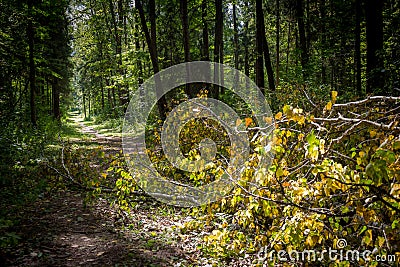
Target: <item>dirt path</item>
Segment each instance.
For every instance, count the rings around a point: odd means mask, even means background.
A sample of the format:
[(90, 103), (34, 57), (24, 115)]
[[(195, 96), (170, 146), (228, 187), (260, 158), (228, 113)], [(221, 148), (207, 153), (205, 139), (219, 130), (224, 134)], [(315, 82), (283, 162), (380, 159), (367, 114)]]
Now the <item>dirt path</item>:
[[(180, 211), (160, 205), (152, 201), (145, 201), (138, 203), (137, 209), (129, 221), (123, 221), (116, 211), (105, 200), (100, 199), (91, 205), (84, 205), (84, 193), (67, 189), (43, 195), (34, 203), (24, 208), (19, 215), (21, 219), (19, 225), (15, 225), (15, 231), (21, 238), (17, 247), (8, 251), (0, 252), (0, 266), (184, 266), (193, 265), (197, 254), (196, 244), (186, 236), (181, 235), (177, 226), (182, 224), (185, 218), (179, 215)], [(121, 138), (107, 137), (98, 133), (92, 128), (80, 123), (83, 132), (94, 135), (93, 142), (106, 144), (116, 149), (120, 146)]]

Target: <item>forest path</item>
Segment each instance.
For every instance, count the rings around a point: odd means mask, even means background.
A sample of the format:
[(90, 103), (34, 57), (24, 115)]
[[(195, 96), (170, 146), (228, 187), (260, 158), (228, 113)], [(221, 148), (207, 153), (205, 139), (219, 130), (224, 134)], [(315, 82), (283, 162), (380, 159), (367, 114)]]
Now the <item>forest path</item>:
[[(198, 252), (195, 241), (190, 236), (181, 234), (179, 228), (188, 218), (178, 209), (166, 206), (148, 199), (138, 199), (134, 213), (127, 217), (119, 215), (117, 211), (109, 205), (108, 201), (100, 197), (90, 204), (85, 205), (85, 193), (67, 188), (63, 190), (52, 191), (43, 194), (33, 203), (24, 207), (20, 214), (20, 222), (15, 227), (15, 231), (21, 239), (17, 247), (0, 254), (0, 266), (146, 266), (187, 266), (195, 263)], [(78, 124), (82, 132), (94, 136), (89, 139), (74, 141), (88, 144), (95, 143), (114, 151), (120, 151), (120, 137), (108, 137), (98, 133), (94, 128), (87, 126), (76, 118), (71, 119)]]

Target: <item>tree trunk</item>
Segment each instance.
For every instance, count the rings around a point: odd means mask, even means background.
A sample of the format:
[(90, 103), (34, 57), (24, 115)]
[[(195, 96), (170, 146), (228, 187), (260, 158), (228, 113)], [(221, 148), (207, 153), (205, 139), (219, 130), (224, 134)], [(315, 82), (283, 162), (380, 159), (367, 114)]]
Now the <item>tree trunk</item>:
[(280, 1), (278, 0), (276, 0), (276, 67), (276, 86), (279, 86), (279, 74), (280, 56)]
[(367, 52), (367, 59), (366, 74), (367, 78), (366, 93), (374, 93), (383, 92), (384, 82), (384, 76), (382, 70), (384, 69), (382, 57), (378, 54), (383, 50), (383, 20), (382, 16), (383, 2), (382, 0), (369, 0), (365, 2), (366, 18), (366, 30)]
[(209, 51), (209, 35), (208, 31), (207, 12), (207, 0), (202, 0), (202, 20), (203, 28), (202, 37), (203, 41), (202, 58), (204, 61), (208, 61), (210, 60)]
[[(142, 61), (140, 57), (137, 57), (138, 78), (138, 85), (141, 86), (143, 82), (143, 70)], [(135, 47), (136, 51), (140, 51), (141, 49), (140, 44), (139, 33), (139, 29), (137, 24), (135, 24)]]
[(202, 11), (202, 23), (203, 27), (202, 36), (203, 43), (202, 56), (202, 60), (207, 61), (211, 60), (210, 59), (209, 52), (209, 35), (208, 31), (207, 12), (207, 0), (202, 0), (202, 7), (201, 5)]
[(327, 48), (326, 35), (326, 30), (327, 24), (325, 23), (326, 17), (326, 15), (325, 0), (320, 0), (319, 4), (320, 10), (320, 24), (321, 44), (321, 80), (322, 84), (326, 84), (326, 59), (325, 52)]
[[(216, 0), (215, 3), (216, 10), (215, 21), (215, 33), (214, 54), (214, 62), (218, 63), (222, 63), (223, 47), (222, 41), (223, 37), (223, 19), (222, 4), (222, 0)], [(217, 66), (214, 70), (214, 78), (215, 82), (222, 81), (221, 71)], [(215, 85), (213, 88), (212, 96), (217, 99), (218, 99), (219, 95), (219, 86)]]
[[(124, 27), (124, 13), (123, 0), (118, 0), (117, 4), (118, 14), (118, 28), (116, 34), (116, 42), (117, 40), (116, 47), (116, 52), (118, 59), (117, 64), (118, 62), (118, 72), (121, 77), (125, 77), (125, 72), (123, 68), (122, 67), (122, 34), (121, 32)], [(120, 87), (119, 93), (120, 103), (124, 110), (124, 112), (127, 107), (128, 102), (129, 104), (129, 94), (127, 85), (123, 83), (123, 84), (118, 86)]]
[[(268, 82), (269, 88), (271, 91), (275, 91), (275, 84), (273, 71), (271, 58), (270, 55), (268, 43), (266, 37), (265, 24), (263, 19), (262, 20), (262, 28), (263, 46), (264, 57), (266, 70), (267, 72)], [(263, 12), (261, 9), (262, 15), (263, 18), (264, 18)]]
[(302, 0), (297, 0), (296, 7), (296, 15), (297, 19), (300, 43), (299, 42), (301, 53), (301, 62), (303, 73), (303, 78), (307, 78), (307, 73), (308, 55), (307, 46), (306, 42), (307, 42), (306, 38), (304, 20), (304, 13), (302, 4)]
[(87, 116), (86, 111), (86, 98), (85, 91), (82, 87), (82, 96), (83, 106), (84, 118), (86, 119)]
[[(187, 1), (189, 0), (180, 0), (180, 6), (182, 25), (183, 40), (184, 52), (184, 58), (185, 62), (190, 62), (190, 40), (189, 31), (188, 14)], [(186, 95), (190, 98), (194, 98), (195, 94), (192, 90), (193, 85), (192, 87), (189, 83), (186, 83), (185, 87), (185, 91)], [(186, 74), (189, 79), (190, 76), (190, 69), (188, 65), (186, 68)]]
[[(233, 19), (234, 37), (234, 65), (236, 70), (240, 69), (239, 68), (239, 36), (237, 20), (236, 4), (234, 2), (233, 7), (233, 15), (232, 13)], [(234, 84), (238, 84), (239, 80), (239, 74), (237, 71), (235, 74), (234, 80)]]
[(256, 82), (257, 86), (261, 89), (262, 93), (265, 94), (265, 84), (264, 77), (263, 56), (263, 39), (264, 41), (263, 30), (264, 20), (263, 13), (262, 0), (256, 0), (256, 64), (255, 68), (256, 72)]
[(59, 84), (60, 82), (58, 78), (52, 78), (54, 79), (52, 88), (53, 102), (53, 115), (56, 120), (60, 121), (61, 117), (60, 108), (60, 86)]
[[(250, 73), (249, 55), (249, 51), (248, 47), (249, 43), (248, 36), (249, 27), (248, 26), (248, 21), (247, 19), (244, 23), (244, 35), (243, 39), (244, 47), (244, 54), (245, 52), (244, 59), (244, 71), (246, 76), (249, 77)], [(245, 7), (247, 13), (248, 11), (248, 3), (249, 2), (245, 1)]]
[[(203, 42), (202, 53), (202, 60), (206, 61), (210, 61), (209, 50), (209, 35), (208, 31), (207, 12), (207, 0), (202, 0), (202, 7), (201, 5), (202, 11), (202, 22), (203, 26), (202, 37)], [(208, 90), (209, 96), (211, 93), (209, 84), (204, 84), (204, 88), (207, 92)], [(208, 78), (212, 75), (209, 73), (206, 74), (210, 76), (204, 78)]]
[(104, 87), (103, 80), (102, 76), (100, 76), (100, 80), (101, 94), (101, 106), (103, 111), (105, 108), (105, 102), (104, 91)]
[(287, 75), (288, 73), (289, 60), (290, 50), (291, 33), (291, 26), (292, 24), (290, 19), (289, 18), (288, 25), (289, 23), (288, 28), (287, 43), (286, 60), (286, 67), (285, 71)]
[[(156, 36), (156, 30), (155, 7), (155, 0), (149, 0), (149, 8), (150, 22), (151, 26), (150, 33), (149, 32), (146, 22), (144, 11), (142, 6), (140, 0), (135, 0), (136, 7), (139, 12), (140, 17), (142, 26), (142, 29), (145, 34), (146, 41), (149, 48), (150, 56), (152, 64), (153, 70), (154, 75), (159, 72), (159, 68), (157, 51)], [(162, 120), (166, 120), (167, 104), (166, 100), (165, 95), (161, 95), (158, 89), (161, 85), (161, 81), (158, 75), (155, 79), (156, 92), (158, 100), (157, 105), (160, 116)]]
[(355, 74), (355, 90), (360, 96), (363, 95), (362, 87), (361, 82), (361, 54), (360, 50), (361, 40), (360, 36), (361, 34), (361, 30), (360, 26), (361, 20), (361, 0), (356, 0), (355, 7), (356, 16), (355, 17), (356, 19), (355, 24), (355, 52), (354, 56), (356, 73)]
[(33, 26), (33, 0), (28, 0), (28, 10), (29, 18), (28, 23), (27, 32), (29, 51), (29, 74), (30, 96), (30, 117), (32, 125), (35, 126), (37, 125), (37, 119), (35, 102), (36, 86), (36, 73), (34, 58), (34, 36), (35, 34)]

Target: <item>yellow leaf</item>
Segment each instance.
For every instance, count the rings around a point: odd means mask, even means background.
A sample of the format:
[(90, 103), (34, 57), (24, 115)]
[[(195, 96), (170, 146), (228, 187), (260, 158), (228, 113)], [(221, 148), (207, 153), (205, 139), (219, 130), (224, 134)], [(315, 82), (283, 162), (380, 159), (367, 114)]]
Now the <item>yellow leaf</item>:
[(276, 120), (280, 120), (282, 117), (282, 112), (278, 112), (275, 116), (275, 118)]
[(305, 123), (305, 117), (301, 115), (302, 116), (296, 116), (296, 121), (301, 125)]
[(237, 119), (236, 122), (236, 127), (238, 127), (242, 122), (242, 120), (241, 119)]
[(371, 246), (373, 242), (372, 235), (372, 230), (367, 230), (365, 235), (363, 239), (364, 243), (369, 246), (370, 244)]
[(285, 105), (283, 108), (283, 110), (284, 114), (289, 115), (287, 114), (292, 113), (292, 107), (289, 105)]
[(371, 138), (375, 137), (377, 133), (375, 132), (377, 131), (371, 130), (370, 132), (370, 136)]
[(271, 124), (272, 122), (272, 117), (265, 117), (264, 120), (266, 123)]
[(385, 238), (380, 236), (378, 236), (378, 243), (381, 248), (383, 246), (385, 242)]
[(336, 101), (336, 100), (338, 93), (337, 91), (332, 91), (331, 94), (332, 98), (332, 102), (335, 103)]
[(245, 124), (247, 128), (253, 121), (252, 118), (245, 118)]
[(333, 102), (329, 101), (326, 106), (327, 107), (325, 107), (327, 111), (328, 109), (328, 111), (332, 109), (332, 103)]
[(105, 179), (107, 177), (107, 173), (102, 173), (101, 176)]

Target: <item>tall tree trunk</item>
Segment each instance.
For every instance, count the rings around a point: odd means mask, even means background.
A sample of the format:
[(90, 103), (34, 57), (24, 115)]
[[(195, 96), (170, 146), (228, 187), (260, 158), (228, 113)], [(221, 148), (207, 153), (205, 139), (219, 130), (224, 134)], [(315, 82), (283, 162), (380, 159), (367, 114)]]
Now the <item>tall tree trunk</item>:
[(287, 75), (288, 73), (289, 60), (290, 50), (291, 33), (291, 28), (292, 24), (290, 19), (289, 18), (288, 25), (289, 23), (288, 28), (287, 43), (286, 60), (286, 64), (285, 71)]
[(82, 88), (82, 94), (83, 108), (84, 116), (85, 120), (87, 118), (86, 109), (86, 96), (84, 88)]
[[(140, 0), (135, 0), (136, 7), (139, 11), (140, 19), (141, 19), (142, 29), (145, 34), (146, 41), (149, 48), (150, 56), (152, 64), (153, 70), (154, 75), (159, 72), (159, 68), (157, 51), (156, 36), (156, 30), (155, 7), (155, 0), (149, 0), (150, 26), (151, 24), (150, 34), (147, 25), (143, 8), (141, 4)], [(160, 116), (162, 120), (166, 119), (167, 106), (167, 102), (165, 96), (166, 95), (161, 95), (158, 89), (161, 85), (161, 81), (158, 75), (155, 79), (156, 92), (158, 100), (157, 105)]]
[(60, 108), (60, 80), (57, 78), (52, 78), (54, 79), (52, 89), (53, 98), (52, 96), (53, 102), (53, 115), (56, 120), (60, 121), (61, 117)]
[[(106, 76), (105, 80), (105, 84), (107, 88), (107, 96), (108, 104), (109, 108), (113, 109), (115, 104), (113, 100), (113, 91), (115, 90), (111, 89), (110, 88), (110, 81)], [(110, 71), (110, 77), (112, 76)]]
[[(248, 20), (245, 20), (244, 25), (244, 35), (243, 39), (244, 47), (244, 54), (245, 52), (244, 59), (244, 71), (246, 76), (249, 77), (250, 73), (249, 55), (249, 51), (248, 47), (249, 43), (248, 33), (249, 29), (248, 24)], [(248, 11), (248, 3), (249, 2), (245, 1), (245, 9), (247, 13)]]
[(211, 60), (210, 59), (209, 52), (209, 35), (208, 31), (207, 12), (207, 0), (202, 0), (202, 18), (203, 30), (202, 35), (203, 43), (202, 56), (202, 60), (207, 61)]
[[(139, 86), (142, 85), (143, 81), (143, 70), (142, 61), (140, 57), (137, 57), (138, 78), (138, 84)], [(140, 51), (141, 49), (140, 45), (139, 32), (138, 24), (136, 22), (135, 27), (135, 35), (134, 33), (135, 39), (135, 47), (136, 51)]]
[(307, 78), (307, 70), (308, 58), (307, 43), (305, 31), (304, 16), (304, 12), (302, 2), (302, 0), (297, 0), (296, 7), (296, 15), (297, 19), (300, 43), (299, 42), (301, 53), (301, 63), (303, 71), (303, 78)]
[(105, 102), (104, 91), (104, 87), (103, 80), (102, 76), (100, 76), (100, 80), (101, 96), (101, 106), (103, 111), (105, 108)]
[[(266, 36), (265, 23), (263, 18), (262, 20), (262, 26), (263, 48), (265, 64), (266, 69), (267, 73), (268, 82), (269, 88), (271, 91), (275, 91), (275, 85), (274, 74), (272, 66), (272, 62), (271, 60), (268, 42), (266, 38)], [(264, 10), (261, 10), (262, 14), (262, 17), (264, 18), (263, 11)]]
[[(234, 38), (234, 65), (236, 70), (240, 69), (239, 68), (239, 34), (238, 30), (237, 17), (236, 5), (234, 2), (233, 7), (233, 15), (232, 13), (233, 19)], [(236, 84), (238, 84), (239, 80), (239, 73), (237, 72), (235, 73), (234, 82)]]
[[(124, 69), (122, 67), (122, 35), (123, 35), (121, 31), (123, 30), (125, 17), (124, 12), (123, 0), (118, 0), (117, 4), (118, 14), (118, 30), (116, 34), (116, 38), (117, 42), (116, 52), (118, 59), (118, 72), (121, 77), (124, 77), (125, 75)], [(129, 101), (129, 94), (127, 85), (124, 82), (120, 87), (119, 93), (120, 103), (124, 110), (127, 108), (127, 105)]]
[(34, 36), (35, 34), (33, 26), (33, 18), (34, 20), (33, 11), (33, 1), (35, 0), (28, 0), (28, 11), (29, 17), (27, 29), (27, 33), (29, 50), (29, 74), (30, 96), (30, 117), (32, 125), (35, 126), (37, 125), (37, 119), (35, 102), (36, 86), (36, 73), (34, 58)]
[(91, 93), (89, 89), (88, 96), (88, 115), (90, 119), (91, 116)]
[(185, 62), (189, 62), (190, 60), (190, 48), (189, 33), (188, 16), (188, 12), (187, 1), (189, 0), (180, 0), (180, 6), (182, 25), (183, 40), (184, 50), (184, 58)]
[(326, 61), (325, 50), (327, 49), (326, 34), (326, 29), (327, 25), (325, 21), (326, 19), (326, 13), (325, 0), (320, 0), (319, 4), (320, 10), (320, 24), (321, 44), (322, 48), (321, 49), (321, 80), (324, 85), (326, 82)]
[(361, 34), (361, 30), (360, 26), (361, 20), (361, 0), (356, 0), (355, 3), (355, 13), (356, 11), (355, 18), (355, 49), (354, 56), (356, 73), (355, 74), (355, 90), (358, 94), (359, 95), (363, 95), (362, 87), (361, 82), (361, 54), (360, 50), (361, 40), (360, 36)]
[[(223, 43), (222, 45), (223, 37), (223, 19), (222, 4), (222, 0), (216, 0), (215, 3), (216, 10), (215, 21), (215, 33), (214, 54), (214, 62), (218, 63), (222, 63), (223, 61), (222, 56), (223, 58)], [(217, 66), (214, 70), (214, 77), (215, 81), (220, 81), (222, 82), (223, 77), (222, 79), (221, 71)], [(213, 94), (212, 92), (213, 97), (217, 99), (219, 96), (219, 86), (215, 85), (213, 88)]]
[[(205, 61), (210, 61), (209, 40), (208, 26), (207, 15), (207, 1), (209, 0), (202, 0), (202, 6), (201, 4), (202, 12), (202, 23), (203, 27), (202, 36), (202, 46), (203, 44), (202, 51), (202, 60)], [(208, 92), (208, 95), (211, 95), (210, 89), (210, 85), (208, 84), (204, 84), (203, 88)], [(211, 77), (211, 73), (210, 73), (205, 74), (210, 76), (204, 78), (210, 79), (209, 78)]]
[[(109, 0), (109, 7), (111, 16), (113, 31), (114, 29), (115, 52), (117, 67), (116, 72), (121, 76), (125, 75), (122, 68), (122, 43), (121, 30), (123, 26), (123, 5), (122, 0), (118, 0), (117, 5), (117, 15), (114, 9), (114, 2), (111, 0)], [(124, 107), (128, 102), (128, 93), (125, 87), (118, 83), (117, 86), (117, 91), (119, 99), (120, 105)], [(117, 16), (118, 13), (118, 18)]]
[(269, 89), (272, 91), (275, 91), (275, 86), (274, 75), (273, 71), (271, 58), (270, 55), (268, 43), (266, 39), (265, 31), (265, 27), (264, 26), (263, 33), (264, 38), (263, 43), (263, 48), (265, 64), (267, 73)]
[(366, 30), (367, 52), (367, 61), (366, 72), (367, 78), (366, 93), (374, 93), (383, 92), (384, 82), (383, 68), (383, 62), (382, 58), (379, 54), (383, 48), (383, 17), (382, 19), (383, 1), (381, 0), (369, 0), (365, 2), (366, 18)]
[(234, 2), (233, 7), (233, 19), (234, 37), (234, 63), (235, 69), (238, 69), (239, 67), (239, 58), (238, 60), (239, 55), (239, 51), (238, 30), (236, 9), (236, 5)]
[(255, 68), (256, 72), (256, 82), (257, 86), (261, 89), (262, 93), (265, 94), (265, 84), (264, 77), (263, 56), (263, 42), (264, 38), (263, 33), (264, 18), (263, 13), (262, 0), (256, 0), (256, 64)]
[(270, 56), (268, 43), (266, 37), (263, 9), (262, 4), (262, 0), (256, 0), (256, 43), (257, 48), (256, 71), (256, 76), (257, 84), (261, 89), (264, 95), (265, 93), (264, 82), (264, 71), (263, 67), (264, 59), (268, 78), (268, 83), (270, 91), (275, 91), (275, 84), (271, 60)]
[[(183, 40), (184, 52), (184, 58), (185, 62), (190, 62), (190, 44), (189, 31), (188, 14), (187, 1), (189, 0), (180, 0), (180, 6), (182, 25)], [(192, 86), (188, 83), (186, 83), (185, 88), (185, 92), (188, 97), (191, 98), (195, 97), (195, 93), (191, 90), (195, 87)], [(190, 69), (188, 65), (186, 68), (186, 72), (188, 79), (190, 76)]]
[(276, 67), (276, 86), (279, 86), (279, 74), (280, 56), (280, 1), (278, 0), (276, 0)]

